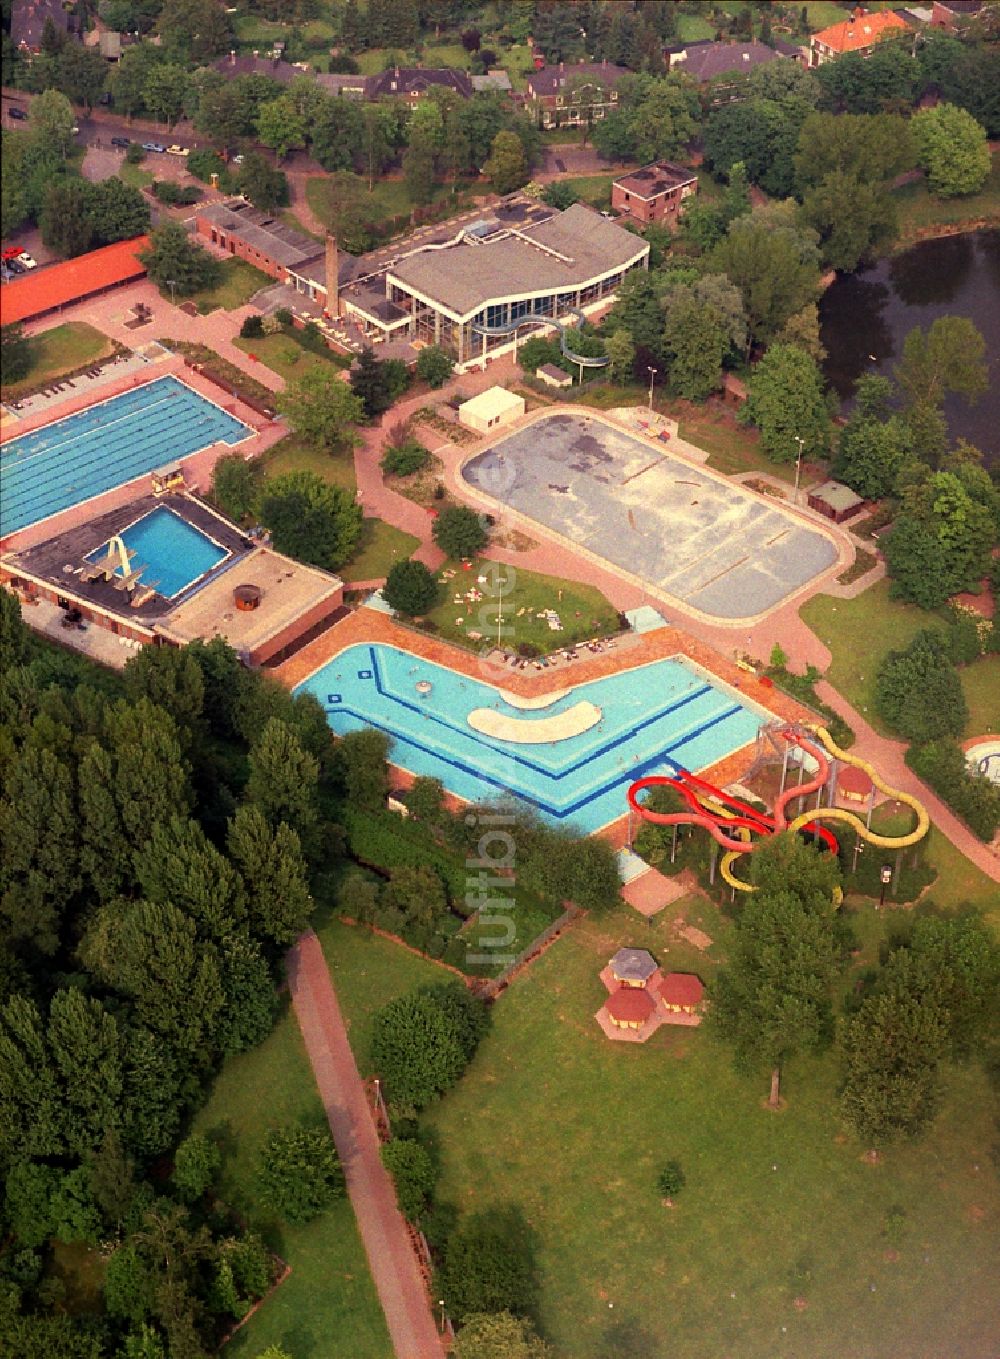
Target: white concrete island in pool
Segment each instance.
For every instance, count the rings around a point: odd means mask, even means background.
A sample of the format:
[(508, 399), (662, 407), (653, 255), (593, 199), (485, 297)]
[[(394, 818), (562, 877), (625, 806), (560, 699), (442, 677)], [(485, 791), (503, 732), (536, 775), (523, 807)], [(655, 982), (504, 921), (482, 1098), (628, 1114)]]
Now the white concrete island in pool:
[(581, 735), (599, 723), (603, 715), (601, 709), (587, 700), (582, 700), (571, 707), (545, 718), (527, 719), (504, 714), (493, 708), (476, 708), (468, 713), (467, 722), (473, 730), (492, 738), (516, 744), (547, 744)]

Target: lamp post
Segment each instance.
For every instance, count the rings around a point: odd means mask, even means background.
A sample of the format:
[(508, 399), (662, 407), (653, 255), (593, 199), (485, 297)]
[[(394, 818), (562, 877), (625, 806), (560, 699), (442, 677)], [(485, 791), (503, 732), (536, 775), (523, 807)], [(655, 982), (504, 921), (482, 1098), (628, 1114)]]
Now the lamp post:
[(886, 887), (892, 881), (893, 871), (891, 864), (882, 864), (880, 871), (880, 895), (879, 904), (880, 908), (884, 906)]
[(439, 1328), (441, 1333), (443, 1334), (445, 1329), (445, 1300), (439, 1298), (438, 1302), (438, 1306), (440, 1310), (440, 1319)]
[(648, 372), (650, 377), (649, 394), (649, 398), (648, 402), (650, 411), (652, 411), (653, 401), (653, 388), (655, 375), (657, 375), (658, 371), (655, 367), (648, 367)]
[(794, 436), (795, 441), (798, 445), (798, 453), (796, 461), (796, 470), (793, 499), (797, 505), (799, 498), (799, 489), (802, 459), (804, 447), (804, 439), (800, 436)]
[(171, 297), (172, 305), (175, 305), (175, 291), (178, 281), (171, 279), (166, 280), (166, 281), (171, 290)]

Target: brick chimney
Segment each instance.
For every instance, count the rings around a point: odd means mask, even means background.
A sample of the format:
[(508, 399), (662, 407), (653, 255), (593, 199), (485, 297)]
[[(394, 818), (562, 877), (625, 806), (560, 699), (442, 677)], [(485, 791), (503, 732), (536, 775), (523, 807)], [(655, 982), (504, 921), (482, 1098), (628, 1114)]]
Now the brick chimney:
[(337, 238), (333, 235), (327, 232), (325, 248), (325, 266), (327, 289), (325, 312), (329, 317), (338, 317), (340, 313), (340, 307), (338, 277), (339, 267), (339, 252)]

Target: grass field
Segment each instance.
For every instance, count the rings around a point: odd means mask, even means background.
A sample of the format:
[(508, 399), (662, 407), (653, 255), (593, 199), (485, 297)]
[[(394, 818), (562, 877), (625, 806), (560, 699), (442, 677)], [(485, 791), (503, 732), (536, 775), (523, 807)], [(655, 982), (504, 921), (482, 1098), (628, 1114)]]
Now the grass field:
[[(830, 649), (833, 658), (826, 677), (883, 735), (893, 735), (875, 713), (873, 703), (875, 672), (886, 651), (903, 649), (921, 629), (942, 626), (936, 617), (913, 605), (889, 598), (889, 583), (882, 579), (851, 601), (820, 594), (807, 601), (800, 610), (801, 617)], [(959, 670), (970, 715), (965, 734), (969, 737), (997, 729), (1000, 710), (996, 695), (1000, 692), (1000, 659), (995, 656), (981, 659)]]
[(233, 258), (222, 262), (222, 277), (217, 287), (193, 294), (190, 300), (194, 302), (200, 314), (207, 314), (217, 309), (233, 310), (245, 305), (255, 293), (274, 282), (269, 276), (245, 261)]
[(90, 362), (97, 362), (113, 352), (113, 342), (101, 332), (84, 322), (67, 322), (29, 338), (31, 369), (23, 380), (1, 386), (3, 399), (17, 399), (19, 393), (34, 389)]
[(393, 999), (422, 985), (448, 980), (452, 973), (367, 930), (345, 925), (334, 919), (317, 929), (348, 1029), (356, 1061), (363, 1077), (373, 1073), (370, 1051), (373, 1015)]
[[(649, 946), (669, 966), (711, 978), (730, 929), (711, 907), (687, 906), (688, 919), (711, 934), (717, 945), (701, 956), (670, 937), (667, 920), (648, 926), (625, 909), (581, 923), (533, 964), (494, 1008), (494, 1029), (458, 1088), (424, 1117), (440, 1143), (444, 1170), (439, 1196), (469, 1210), (512, 1198), (522, 1206), (539, 1239), (542, 1326), (562, 1354), (580, 1359), (616, 1354), (683, 1359), (864, 1356), (873, 1359), (942, 1355), (963, 1359), (994, 1352), (998, 1336), (991, 1280), (1000, 1266), (1000, 1240), (990, 1226), (1000, 1209), (1000, 1189), (987, 1161), (994, 1134), (987, 1081), (976, 1065), (950, 1074), (944, 1110), (924, 1141), (892, 1149), (877, 1169), (862, 1162), (860, 1145), (844, 1134), (835, 1111), (836, 1067), (832, 1057), (794, 1061), (786, 1073), (787, 1108), (778, 1116), (762, 1108), (765, 1079), (734, 1074), (728, 1051), (700, 1031), (663, 1029), (644, 1047), (610, 1044), (591, 1018), (604, 998), (597, 971), (620, 943)], [(439, 974), (402, 950), (335, 925), (323, 932), (328, 958), (362, 1069), (369, 1069), (370, 1016), (385, 1000)], [(688, 1182), (673, 1211), (661, 1207), (655, 1188), (656, 1171), (672, 1156), (681, 1160)], [(868, 911), (859, 932), (870, 960), (888, 920)], [(900, 1239), (885, 1235), (890, 1213), (900, 1224)]]
[[(596, 588), (517, 568), (505, 567), (498, 583), (502, 585), (504, 645), (512, 649), (523, 643), (529, 643), (546, 653), (617, 630), (617, 612)], [(454, 578), (439, 587), (443, 600), (427, 616), (436, 626), (436, 635), (468, 644), (470, 629), (495, 639), (498, 619), (498, 597), (483, 586), (484, 600), (470, 603), (454, 603), (454, 594), (463, 592), (476, 583), (486, 563), (475, 560), (469, 572), (462, 570), (460, 564), (447, 563), (445, 569), (457, 570)], [(543, 609), (553, 609), (560, 615), (563, 631), (553, 631), (536, 613)], [(495, 578), (492, 572), (487, 578), (491, 591)]]
[(277, 373), (287, 382), (299, 377), (315, 368), (333, 365), (341, 369), (350, 365), (350, 358), (330, 351), (318, 352), (305, 348), (294, 331), (249, 339), (234, 337), (234, 344), (248, 354), (253, 353), (258, 360)]
[(895, 201), (898, 215), (898, 229), (894, 250), (903, 249), (924, 237), (932, 237), (945, 227), (977, 224), (996, 225), (1000, 220), (1000, 155), (994, 152), (992, 171), (980, 193), (958, 198), (944, 199), (933, 196), (923, 182), (908, 184), (894, 191), (892, 196)]
[(288, 1009), (269, 1038), (252, 1052), (230, 1059), (216, 1080), (209, 1100), (194, 1121), (195, 1129), (217, 1139), (223, 1150), (221, 1194), (292, 1268), (291, 1274), (226, 1348), (226, 1354), (252, 1359), (273, 1344), (282, 1346), (297, 1359), (389, 1359), (393, 1352), (349, 1201), (343, 1199), (310, 1224), (300, 1227), (281, 1226), (260, 1204), (254, 1188), (255, 1169), (264, 1139), (269, 1129), (296, 1125), (325, 1126), (325, 1118), (294, 1016)]
[(151, 185), (155, 177), (152, 172), (144, 168), (141, 164), (135, 165), (123, 161), (117, 172), (117, 177), (130, 186), (138, 190)]
[[(656, 403), (659, 408), (678, 418), (680, 437), (709, 452), (707, 466), (728, 476), (751, 471), (763, 473), (793, 485), (795, 477), (794, 464), (776, 464), (761, 450), (756, 434), (745, 427), (733, 424), (731, 417), (720, 419), (707, 409), (688, 403), (682, 405), (668, 401)], [(802, 486), (808, 485), (811, 478), (803, 471)]]
[(618, 172), (613, 173), (581, 176), (562, 179), (558, 182), (571, 188), (581, 200), (593, 206), (610, 203), (611, 187), (614, 179)]
[[(418, 545), (418, 539), (376, 518), (365, 518), (357, 549), (352, 559), (342, 567), (341, 574), (347, 582), (384, 578), (394, 561), (409, 557)], [(305, 470), (320, 476), (324, 481), (341, 486), (353, 495), (356, 491), (353, 457), (349, 454), (330, 455), (312, 447), (292, 435), (282, 440), (266, 454), (263, 463), (265, 476), (269, 478), (290, 472)]]

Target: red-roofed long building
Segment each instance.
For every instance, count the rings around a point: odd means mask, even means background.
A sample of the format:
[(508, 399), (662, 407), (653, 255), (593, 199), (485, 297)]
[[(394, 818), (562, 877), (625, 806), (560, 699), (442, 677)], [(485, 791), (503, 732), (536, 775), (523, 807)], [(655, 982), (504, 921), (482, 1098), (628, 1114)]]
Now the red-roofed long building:
[(858, 5), (850, 19), (813, 34), (810, 43), (809, 65), (814, 68), (848, 53), (869, 56), (877, 43), (888, 37), (895, 36), (908, 31), (905, 21), (892, 10), (870, 13)]
[(0, 323), (6, 325), (35, 319), (144, 276), (147, 270), (138, 258), (139, 253), (150, 247), (150, 237), (144, 236), (106, 246), (56, 265), (41, 268), (17, 279), (0, 289)]

